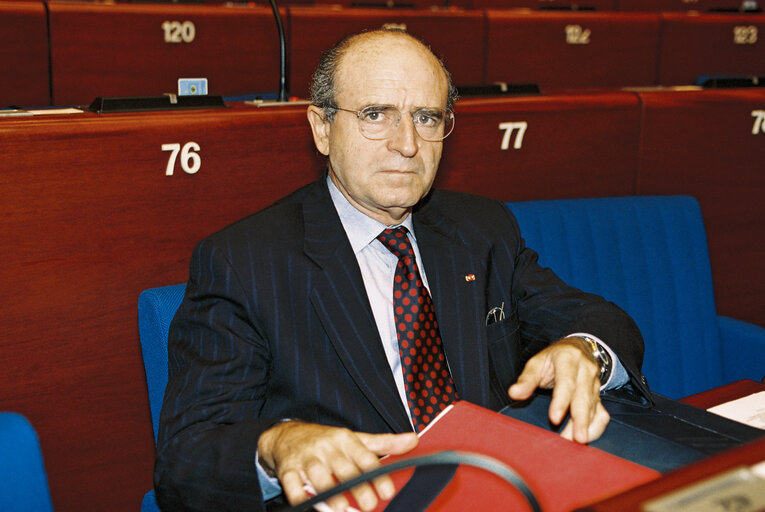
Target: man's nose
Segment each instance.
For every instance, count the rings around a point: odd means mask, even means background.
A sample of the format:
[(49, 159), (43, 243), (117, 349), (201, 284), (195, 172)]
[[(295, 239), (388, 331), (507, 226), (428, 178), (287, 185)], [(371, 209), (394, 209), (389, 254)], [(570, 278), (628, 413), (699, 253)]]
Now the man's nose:
[(404, 156), (409, 157), (413, 157), (418, 151), (418, 135), (412, 117), (407, 114), (403, 114), (393, 134), (389, 140), (388, 147), (393, 150), (398, 152)]

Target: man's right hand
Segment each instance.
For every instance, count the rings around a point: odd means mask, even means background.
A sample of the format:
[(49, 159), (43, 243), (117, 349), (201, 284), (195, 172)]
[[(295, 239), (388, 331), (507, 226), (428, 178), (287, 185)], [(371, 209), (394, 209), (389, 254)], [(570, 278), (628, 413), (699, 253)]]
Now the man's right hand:
[[(346, 429), (296, 421), (286, 421), (272, 427), (261, 435), (258, 442), (258, 452), (262, 464), (275, 473), (289, 502), (294, 505), (309, 499), (303, 487), (306, 479), (318, 493), (328, 489), (340, 482), (346, 481), (380, 466), (379, 456), (405, 453), (417, 446), (418, 438), (415, 433), (393, 434), (371, 434), (351, 431)], [(371, 510), (377, 505), (378, 497), (384, 500), (392, 498), (396, 491), (392, 481), (387, 475), (373, 480), (372, 485), (363, 484), (350, 491), (362, 510)], [(345, 511), (349, 505), (345, 496), (337, 495), (327, 502), (336, 511)]]

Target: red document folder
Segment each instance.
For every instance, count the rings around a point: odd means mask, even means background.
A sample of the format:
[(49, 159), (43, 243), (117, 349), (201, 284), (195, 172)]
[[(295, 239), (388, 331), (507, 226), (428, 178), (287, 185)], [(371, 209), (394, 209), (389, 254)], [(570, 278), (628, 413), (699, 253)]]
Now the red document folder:
[[(404, 455), (385, 458), (385, 463), (447, 450), (487, 455), (501, 461), (515, 470), (531, 489), (544, 512), (564, 512), (618, 493), (657, 478), (660, 473), (596, 449), (565, 440), (555, 433), (547, 431), (464, 401), (454, 404), (440, 416), (421, 434), (418, 448)], [(470, 466), (460, 466), (452, 480), (431, 505), (427, 511), (530, 511), (530, 506), (521, 493), (506, 481), (490, 472)], [(413, 470), (402, 470), (391, 474), (398, 490), (412, 476)], [(382, 511), (387, 503), (381, 503), (377, 510)]]

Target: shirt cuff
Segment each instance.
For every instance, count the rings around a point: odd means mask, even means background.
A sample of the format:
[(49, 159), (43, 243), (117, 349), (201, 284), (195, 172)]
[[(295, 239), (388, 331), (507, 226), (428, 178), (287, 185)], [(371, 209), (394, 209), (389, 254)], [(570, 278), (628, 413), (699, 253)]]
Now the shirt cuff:
[(269, 500), (281, 494), (282, 490), (278, 478), (269, 476), (259, 462), (258, 453), (256, 449), (255, 460), (255, 464), (261, 489), (262, 498), (264, 502)]
[(607, 381), (601, 385), (601, 391), (618, 388), (629, 382), (629, 376), (626, 370), (613, 350), (598, 337), (588, 333), (580, 333), (571, 334), (565, 337), (576, 337), (585, 336), (592, 339), (610, 355), (612, 363), (612, 371)]

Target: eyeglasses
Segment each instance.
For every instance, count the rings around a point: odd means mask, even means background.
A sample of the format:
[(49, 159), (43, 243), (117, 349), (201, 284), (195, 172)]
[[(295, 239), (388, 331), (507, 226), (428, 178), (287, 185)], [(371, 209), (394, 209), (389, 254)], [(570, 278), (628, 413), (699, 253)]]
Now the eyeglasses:
[[(389, 138), (394, 135), (400, 124), (403, 113), (395, 107), (391, 106), (372, 105), (358, 111), (340, 108), (335, 106), (334, 109), (355, 114), (359, 121), (358, 126), (362, 135), (371, 140), (381, 140)], [(419, 136), (425, 141), (436, 142), (443, 140), (453, 131), (455, 123), (454, 113), (448, 110), (436, 108), (422, 108), (410, 113), (415, 129)]]

